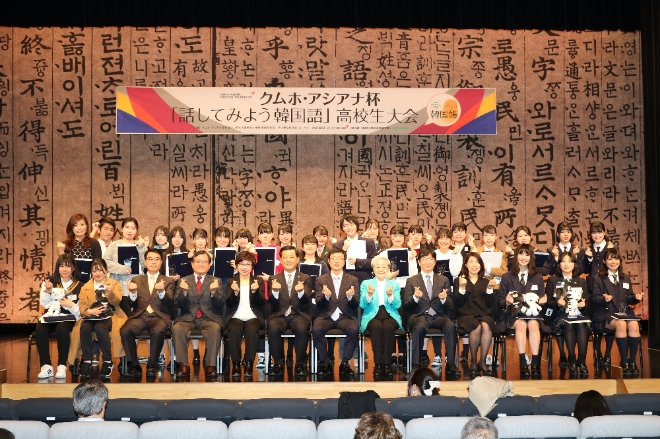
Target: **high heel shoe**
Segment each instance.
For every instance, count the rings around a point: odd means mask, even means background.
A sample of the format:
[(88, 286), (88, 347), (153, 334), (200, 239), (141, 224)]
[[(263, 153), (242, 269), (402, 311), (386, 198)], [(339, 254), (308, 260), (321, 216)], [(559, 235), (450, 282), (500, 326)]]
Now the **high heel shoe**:
[(487, 367), (489, 366), (483, 367), (479, 364), (477, 366), (478, 370), (482, 377), (483, 376), (488, 376), (488, 377), (492, 376), (492, 371)]

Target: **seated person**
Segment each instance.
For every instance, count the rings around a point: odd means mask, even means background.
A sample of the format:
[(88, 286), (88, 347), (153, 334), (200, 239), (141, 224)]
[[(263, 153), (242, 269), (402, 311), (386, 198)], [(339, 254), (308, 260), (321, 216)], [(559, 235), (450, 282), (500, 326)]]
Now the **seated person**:
[(201, 331), (206, 344), (206, 354), (204, 359), (205, 373), (207, 377), (217, 376), (217, 355), (221, 339), (222, 323), (222, 311), (225, 301), (225, 297), (220, 287), (220, 279), (207, 274), (211, 263), (211, 256), (206, 250), (194, 251), (192, 262), (193, 274), (181, 279), (175, 291), (174, 302), (181, 310), (181, 314), (176, 320), (172, 328), (172, 335), (177, 360), (182, 363), (176, 376), (184, 377), (190, 375), (190, 367), (188, 363), (188, 341), (192, 330), (197, 329)]
[(436, 379), (435, 372), (428, 368), (418, 368), (410, 377), (408, 383), (408, 396), (426, 396), (439, 395), (440, 382)]
[(152, 248), (147, 250), (145, 254), (146, 274), (133, 277), (128, 285), (130, 292), (129, 296), (133, 313), (122, 327), (120, 333), (127, 360), (130, 361), (130, 366), (122, 375), (127, 376), (138, 376), (142, 374), (142, 370), (137, 355), (136, 337), (144, 330), (148, 330), (150, 337), (150, 354), (147, 366), (147, 377), (157, 377), (157, 370), (160, 353), (164, 345), (165, 331), (172, 325), (168, 307), (173, 303), (175, 280), (159, 273), (162, 262), (161, 251)]
[(331, 272), (320, 276), (316, 280), (316, 293), (317, 315), (313, 325), (314, 344), (318, 352), (319, 366), (319, 373), (324, 374), (330, 373), (332, 369), (328, 361), (328, 355), (327, 344), (325, 336), (329, 329), (339, 329), (347, 335), (342, 355), (342, 360), (339, 370), (340, 374), (354, 373), (349, 364), (358, 341), (358, 333), (357, 310), (359, 303), (358, 279), (343, 271), (346, 260), (345, 252), (340, 248), (335, 247), (329, 251), (328, 259)]
[(297, 270), (299, 259), (296, 248), (291, 245), (280, 248), (280, 260), (284, 271), (274, 276), (270, 276), (270, 287), (271, 293), (267, 299), (271, 306), (271, 310), (268, 320), (268, 340), (271, 354), (275, 363), (274, 367), (269, 371), (269, 375), (283, 375), (284, 343), (281, 335), (287, 329), (291, 329), (295, 335), (294, 341), (296, 353), (296, 359), (295, 374), (301, 376), (306, 375), (305, 365), (307, 345), (309, 340), (309, 329), (311, 321), (311, 308), (312, 284), (311, 277)]
[(453, 304), (451, 288), (449, 281), (445, 276), (433, 272), (436, 263), (435, 252), (427, 248), (422, 248), (419, 253), (418, 260), (420, 267), (420, 273), (407, 279), (405, 290), (404, 307), (409, 313), (408, 323), (412, 333), (412, 357), (413, 369), (420, 367), (421, 350), (428, 328), (434, 328), (442, 331), (447, 355), (447, 362), (445, 373), (447, 377), (456, 377), (461, 375), (456, 364), (455, 348), (456, 344), (456, 332), (451, 313), (453, 308)]
[(80, 421), (104, 421), (105, 412), (108, 400), (108, 389), (103, 383), (97, 380), (89, 380), (76, 386), (73, 392), (73, 408)]

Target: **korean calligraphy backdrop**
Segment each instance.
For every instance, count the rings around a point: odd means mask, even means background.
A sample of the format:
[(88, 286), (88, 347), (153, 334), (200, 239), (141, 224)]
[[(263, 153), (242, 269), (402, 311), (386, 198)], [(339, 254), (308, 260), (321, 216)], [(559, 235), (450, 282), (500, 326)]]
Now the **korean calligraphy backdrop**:
[[(293, 223), (296, 243), (317, 224), (324, 224), (338, 237), (337, 218), (347, 212), (380, 220), (385, 234), (392, 225), (418, 223), (428, 231), (462, 220), (476, 236), (485, 224), (496, 224), (502, 249), (516, 227), (525, 224), (534, 231), (533, 244), (542, 249), (552, 245), (553, 228), (565, 218), (574, 225), (584, 246), (588, 241), (588, 223), (599, 219), (622, 251), (636, 290), (645, 292), (647, 284), (640, 33), (420, 29), (218, 28), (0, 28), (0, 322), (34, 322), (38, 314), (38, 283), (53, 269), (56, 241), (64, 239), (68, 216), (80, 211), (93, 221), (106, 214), (118, 220), (132, 215), (139, 220), (141, 234), (151, 236), (156, 225), (183, 225), (188, 233), (198, 226), (211, 232), (218, 225), (255, 230), (258, 222)], [(150, 86), (191, 86), (356, 87), (485, 87), (497, 88), (498, 136), (164, 136), (116, 136), (115, 131), (115, 87), (119, 85)], [(356, 106), (354, 118), (370, 117)]]

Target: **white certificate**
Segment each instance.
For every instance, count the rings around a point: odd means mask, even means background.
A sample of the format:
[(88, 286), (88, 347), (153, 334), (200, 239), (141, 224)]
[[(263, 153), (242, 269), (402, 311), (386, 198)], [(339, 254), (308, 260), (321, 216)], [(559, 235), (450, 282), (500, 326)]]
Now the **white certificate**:
[(492, 268), (497, 268), (501, 267), (502, 263), (502, 259), (503, 253), (501, 252), (483, 252), (479, 254), (485, 265)]
[(355, 238), (351, 240), (351, 243), (347, 251), (346, 269), (355, 270), (355, 264), (349, 264), (348, 259), (352, 258), (357, 259), (367, 259), (366, 241)]

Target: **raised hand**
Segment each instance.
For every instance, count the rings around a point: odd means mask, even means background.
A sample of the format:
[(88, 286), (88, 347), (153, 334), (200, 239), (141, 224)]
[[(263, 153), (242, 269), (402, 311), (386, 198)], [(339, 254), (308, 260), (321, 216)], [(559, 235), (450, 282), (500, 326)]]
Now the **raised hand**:
[(510, 292), (506, 297), (506, 303), (509, 304), (513, 304), (514, 302), (513, 296)]
[(255, 291), (259, 289), (259, 285), (256, 279), (255, 279), (251, 285), (250, 287), (252, 291)]
[(496, 286), (496, 282), (495, 279), (490, 279), (488, 284), (488, 288), (492, 288), (491, 289), (495, 287)]
[(461, 276), (459, 279), (459, 289), (465, 289), (467, 285), (467, 280), (465, 277)]
[(187, 283), (183, 278), (179, 284), (179, 287), (184, 290), (188, 290), (189, 288), (188, 284)]
[(271, 284), (273, 290), (280, 290), (282, 286), (281, 285), (275, 278), (272, 282), (272, 286)]
[(636, 299), (640, 301), (642, 301), (644, 292), (640, 292), (642, 293), (635, 294)]
[(237, 295), (239, 294), (240, 288), (237, 281), (235, 280), (234, 280), (231, 285), (231, 288), (235, 293)]
[(443, 289), (438, 296), (439, 299), (442, 300), (446, 299), (447, 297), (447, 289)]
[(53, 285), (50, 279), (48, 277), (44, 282), (45, 289), (47, 293), (51, 293), (53, 286)]
[(386, 289), (386, 292), (385, 290), (387, 296), (392, 296), (393, 294), (393, 288), (394, 287), (390, 286)]
[(332, 293), (330, 289), (329, 289), (327, 285), (323, 285), (323, 289), (322, 291), (326, 298), (327, 299), (329, 300)]
[(607, 244), (606, 248), (607, 247), (609, 249), (614, 248), (614, 246), (612, 242), (610, 241), (608, 241)]
[(347, 237), (344, 242), (343, 247), (343, 251), (346, 252), (349, 248), (352, 241), (350, 240), (352, 239)]
[(552, 251), (551, 252), (555, 259), (558, 259), (559, 255), (559, 249), (557, 245), (555, 245), (552, 249)]
[(610, 302), (612, 300), (613, 296), (607, 294), (603, 294), (604, 297), (606, 302)]
[(137, 290), (137, 284), (134, 282), (129, 282), (128, 284), (128, 288), (130, 291), (134, 291)]
[(214, 279), (210, 286), (209, 285), (210, 290), (217, 290), (219, 287), (220, 286), (217, 279)]
[(303, 291), (304, 289), (304, 282), (300, 280), (299, 280), (295, 287), (293, 288), (298, 292)]
[(545, 294), (544, 296), (540, 298), (538, 302), (540, 306), (541, 305), (542, 305), (546, 303), (547, 301), (547, 297)]
[(65, 249), (65, 245), (63, 242), (59, 242), (59, 240), (56, 245), (58, 252), (60, 255), (64, 253)]
[(590, 247), (588, 247), (585, 251), (585, 255), (590, 258), (594, 257), (593, 256), (592, 248)]
[(354, 286), (351, 286), (346, 292), (346, 296), (349, 298), (354, 296), (355, 294)]
[(423, 295), (423, 293), (420, 287), (415, 287), (414, 292), (414, 296), (418, 298), (421, 298)]
[(505, 252), (509, 254), (513, 254), (514, 252), (512, 248), (507, 244), (505, 248)]
[(375, 291), (375, 287), (374, 289), (373, 285), (369, 284), (368, 287), (367, 291), (369, 295), (373, 295)]

